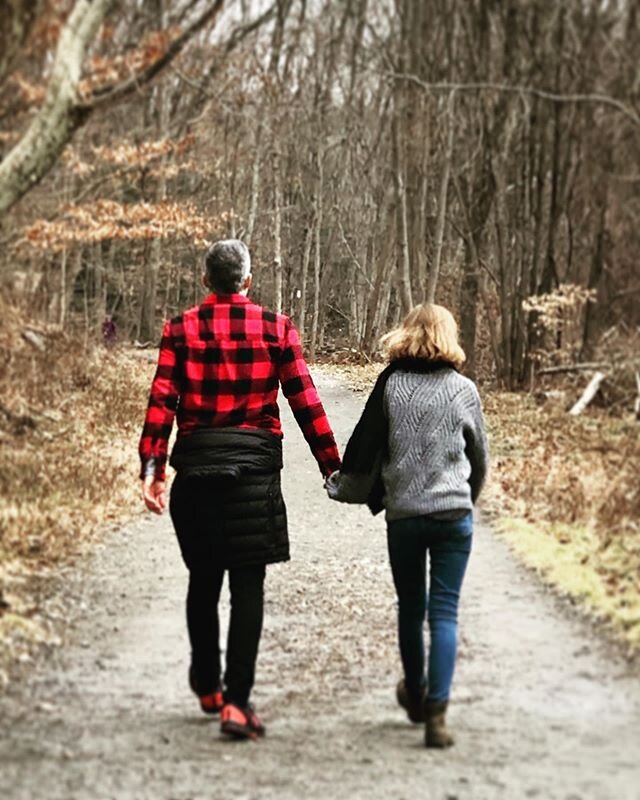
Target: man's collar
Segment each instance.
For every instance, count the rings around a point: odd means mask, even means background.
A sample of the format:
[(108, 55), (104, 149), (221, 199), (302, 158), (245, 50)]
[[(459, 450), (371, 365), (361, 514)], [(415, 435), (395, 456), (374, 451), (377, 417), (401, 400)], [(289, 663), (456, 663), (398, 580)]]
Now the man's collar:
[(211, 293), (203, 300), (203, 304), (216, 304), (220, 303), (229, 304), (245, 304), (250, 302), (248, 297), (239, 293), (225, 294)]

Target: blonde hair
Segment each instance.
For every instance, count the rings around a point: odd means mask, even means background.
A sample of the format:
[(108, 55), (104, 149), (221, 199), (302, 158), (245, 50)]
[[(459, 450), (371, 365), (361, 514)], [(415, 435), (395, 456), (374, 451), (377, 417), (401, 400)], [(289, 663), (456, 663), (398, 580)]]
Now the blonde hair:
[(453, 316), (445, 307), (434, 304), (422, 304), (413, 308), (398, 327), (382, 337), (381, 344), (385, 357), (390, 361), (406, 357), (447, 361), (458, 367), (464, 363), (466, 356), (458, 341), (458, 326)]

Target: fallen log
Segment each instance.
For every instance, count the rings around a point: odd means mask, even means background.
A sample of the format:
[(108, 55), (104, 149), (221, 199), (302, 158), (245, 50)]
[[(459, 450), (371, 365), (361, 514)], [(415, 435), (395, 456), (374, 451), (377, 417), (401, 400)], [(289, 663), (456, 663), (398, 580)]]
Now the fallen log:
[(568, 414), (575, 416), (580, 415), (587, 407), (595, 397), (605, 377), (605, 373), (601, 372), (596, 372), (579, 399), (570, 410)]

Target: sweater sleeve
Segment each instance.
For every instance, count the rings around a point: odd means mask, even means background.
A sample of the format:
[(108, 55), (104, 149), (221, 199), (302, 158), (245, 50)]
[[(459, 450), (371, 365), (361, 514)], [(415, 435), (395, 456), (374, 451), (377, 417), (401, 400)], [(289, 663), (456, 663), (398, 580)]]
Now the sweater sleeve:
[(486, 479), (489, 463), (489, 450), (485, 427), (484, 418), (480, 397), (476, 387), (473, 383), (466, 406), (466, 417), (464, 426), (465, 452), (471, 466), (471, 474), (469, 480), (473, 504), (477, 501)]

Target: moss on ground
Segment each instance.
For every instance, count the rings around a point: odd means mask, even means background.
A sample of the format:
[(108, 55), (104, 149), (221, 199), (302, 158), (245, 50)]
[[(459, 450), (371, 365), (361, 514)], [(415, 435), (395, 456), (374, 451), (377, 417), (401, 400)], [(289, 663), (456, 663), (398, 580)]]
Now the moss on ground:
[(542, 578), (560, 592), (578, 601), (588, 612), (610, 624), (614, 631), (625, 640), (631, 650), (640, 649), (640, 605), (637, 588), (626, 565), (626, 553), (611, 546), (604, 554), (600, 546), (600, 538), (596, 532), (582, 525), (566, 525), (559, 523), (536, 523), (520, 518), (499, 518), (494, 525), (522, 562), (540, 574)]

